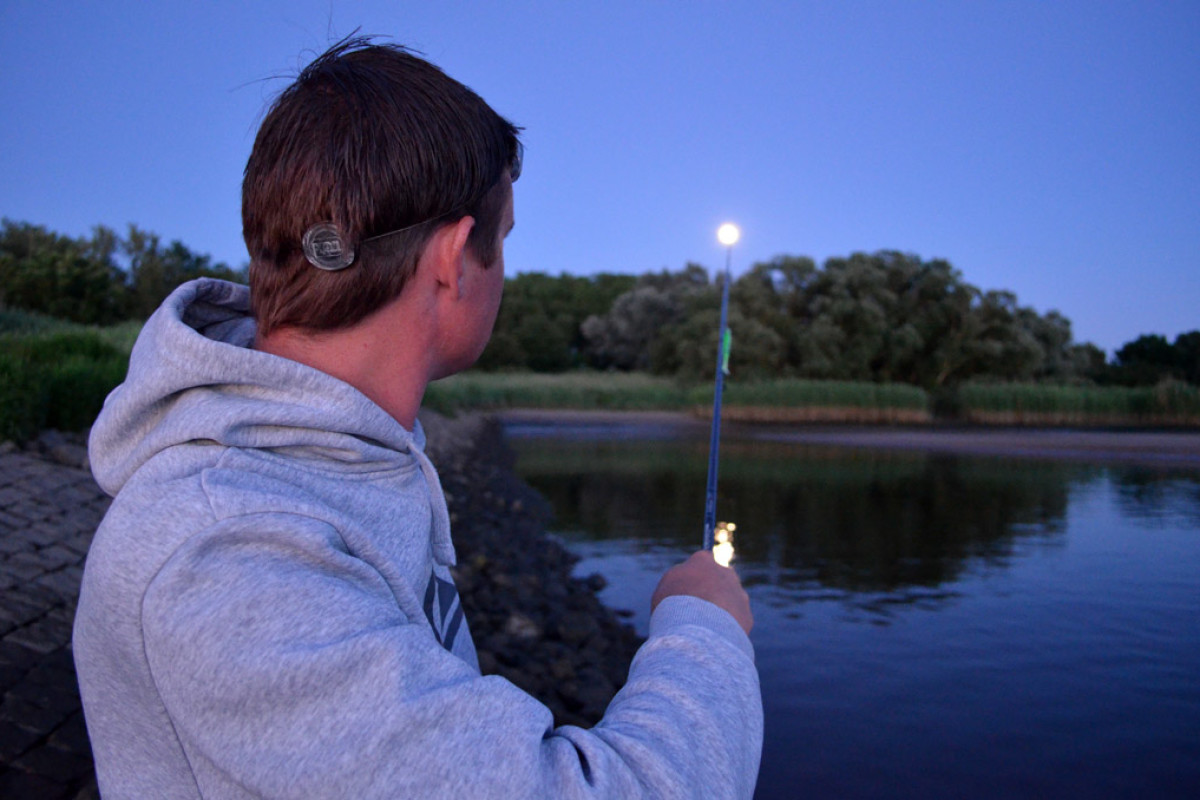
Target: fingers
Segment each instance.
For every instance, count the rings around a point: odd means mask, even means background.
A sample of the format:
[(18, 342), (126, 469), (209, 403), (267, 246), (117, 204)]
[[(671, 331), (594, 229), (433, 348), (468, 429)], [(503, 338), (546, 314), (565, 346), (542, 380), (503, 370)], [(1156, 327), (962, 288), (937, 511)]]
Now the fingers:
[(678, 595), (694, 596), (712, 603), (729, 612), (748, 634), (753, 626), (753, 616), (750, 610), (749, 598), (734, 570), (718, 565), (710, 551), (702, 550), (692, 554), (686, 561), (670, 569), (662, 578), (652, 597), (652, 611), (666, 597)]

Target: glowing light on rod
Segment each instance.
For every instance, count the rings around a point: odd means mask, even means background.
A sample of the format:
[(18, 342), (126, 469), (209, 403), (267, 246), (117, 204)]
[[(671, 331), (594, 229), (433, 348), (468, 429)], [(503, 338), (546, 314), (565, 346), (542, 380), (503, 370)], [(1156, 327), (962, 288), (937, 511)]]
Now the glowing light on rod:
[(714, 532), (714, 538), (715, 544), (713, 548), (714, 559), (720, 566), (729, 567), (734, 555), (733, 533), (736, 529), (736, 524), (729, 522), (718, 522)]
[(718, 228), (717, 235), (719, 242), (725, 246), (730, 247), (737, 243), (740, 238), (740, 229), (735, 225), (731, 223), (725, 223)]

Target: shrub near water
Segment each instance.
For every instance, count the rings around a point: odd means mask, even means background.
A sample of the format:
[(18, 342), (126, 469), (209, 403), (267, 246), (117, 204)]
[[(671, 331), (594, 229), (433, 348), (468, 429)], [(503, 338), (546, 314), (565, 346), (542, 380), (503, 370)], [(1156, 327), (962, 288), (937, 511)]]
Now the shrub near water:
[(109, 341), (101, 332), (76, 326), (62, 326), (24, 335), (10, 333), (0, 335), (0, 440), (26, 441), (43, 428), (51, 427), (63, 430), (81, 430), (90, 425), (99, 411), (107, 394), (123, 380), (128, 366), (128, 355)]

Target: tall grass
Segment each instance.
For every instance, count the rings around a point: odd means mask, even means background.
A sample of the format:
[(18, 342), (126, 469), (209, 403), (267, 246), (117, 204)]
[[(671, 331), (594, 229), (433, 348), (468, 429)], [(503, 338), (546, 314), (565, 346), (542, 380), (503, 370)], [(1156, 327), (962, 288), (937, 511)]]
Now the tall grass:
[[(430, 384), (424, 403), (433, 409), (448, 412), (467, 409), (494, 409), (517, 408), (648, 410), (701, 410), (712, 405), (713, 386), (684, 387), (669, 379), (634, 373), (583, 372), (556, 374), (468, 372)], [(731, 418), (764, 418), (772, 408), (776, 417), (791, 419), (787, 411), (821, 409), (832, 418), (852, 417), (875, 420), (887, 413), (927, 418), (928, 399), (924, 391), (912, 386), (862, 383), (780, 380), (763, 382), (727, 384), (724, 402)]]
[(24, 441), (36, 435), (40, 429), (82, 430), (89, 426), (99, 411), (107, 394), (122, 381), (127, 371), (129, 350), (142, 324), (130, 321), (107, 329), (84, 326), (26, 312), (0, 310), (0, 440)]
[[(928, 395), (923, 389), (905, 384), (880, 384), (864, 382), (823, 381), (790, 379), (747, 383), (732, 382), (726, 385), (724, 402), (731, 405), (787, 407), (814, 407), (896, 408), (925, 410), (928, 406)], [(689, 394), (693, 402), (712, 402), (714, 389), (711, 385), (697, 387)]]
[(962, 416), (969, 421), (1002, 424), (1042, 424), (1117, 425), (1133, 424), (1190, 425), (1200, 424), (1200, 388), (1178, 381), (1166, 381), (1156, 386), (1140, 388), (1056, 386), (1029, 384), (971, 384), (960, 387), (958, 394)]
[(514, 408), (645, 410), (683, 408), (688, 404), (687, 393), (670, 379), (629, 373), (580, 372), (557, 374), (467, 372), (434, 382), (427, 389), (424, 400), (426, 407), (446, 413), (470, 409), (489, 410)]
[[(735, 421), (792, 423), (811, 422), (915, 423), (929, 422), (929, 396), (923, 389), (905, 384), (879, 384), (868, 382), (824, 381), (782, 379), (771, 381), (727, 384), (725, 392), (723, 416)], [(714, 388), (710, 385), (695, 388), (691, 393), (692, 400), (702, 412), (711, 406)]]
[(84, 326), (59, 320), (52, 317), (35, 312), (18, 309), (12, 309), (0, 308), (0, 334), (21, 334), (26, 335), (73, 328), (83, 328)]

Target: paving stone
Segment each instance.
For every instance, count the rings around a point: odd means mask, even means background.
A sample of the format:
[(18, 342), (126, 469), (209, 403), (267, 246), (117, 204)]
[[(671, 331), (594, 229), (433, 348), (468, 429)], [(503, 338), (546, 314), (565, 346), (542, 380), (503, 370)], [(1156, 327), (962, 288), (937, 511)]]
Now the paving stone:
[(66, 645), (70, 640), (72, 632), (72, 627), (70, 623), (47, 615), (41, 619), (16, 629), (5, 636), (4, 641), (22, 645), (41, 653), (48, 654)]
[(91, 754), (91, 749), (84, 717), (80, 709), (71, 714), (50, 737), (47, 741), (53, 746), (73, 752)]
[(62, 545), (71, 550), (82, 558), (86, 555), (90, 547), (93, 536), (91, 532), (86, 533), (79, 533), (63, 540)]
[(0, 509), (0, 530), (4, 530), (15, 531), (28, 525), (28, 521), (22, 518), (19, 518), (8, 513), (5, 506)]
[(70, 787), (61, 783), (22, 770), (12, 769), (6, 769), (0, 776), (0, 797), (11, 798), (38, 798), (38, 800), (55, 800), (69, 796)]
[(36, 545), (26, 537), (22, 536), (15, 532), (11, 531), (0, 534), (0, 554), (7, 555), (20, 552), (35, 550)]
[(4, 635), (2, 642), (18, 644), (43, 654), (47, 654), (59, 648), (60, 644), (51, 643), (42, 638), (40, 628), (36, 629), (31, 625), (15, 629)]
[(78, 792), (70, 800), (101, 800), (101, 799), (94, 773)]
[(56, 595), (48, 589), (31, 582), (27, 582), (23, 585), (18, 585), (6, 593), (5, 601), (27, 603), (43, 610), (47, 610), (60, 604)]
[(0, 664), (20, 667), (27, 670), (41, 658), (37, 653), (21, 646), (0, 641)]
[(81, 704), (78, 690), (73, 677), (56, 685), (42, 684), (32, 681), (27, 676), (6, 693), (6, 697), (48, 711), (62, 714), (64, 720), (67, 715), (80, 708)]
[[(0, 766), (5, 765), (38, 742), (44, 734), (26, 729), (8, 721), (0, 721)], [(1, 792), (0, 796), (6, 796)]]
[(39, 548), (45, 548), (56, 544), (65, 536), (57, 526), (43, 520), (29, 524), (23, 533), (24, 538), (32, 542)]
[(43, 708), (15, 697), (8, 693), (0, 704), (0, 719), (37, 733), (41, 736), (47, 736), (53, 731), (65, 720), (69, 713), (57, 709)]
[(13, 554), (6, 559), (6, 564), (19, 564), (30, 565), (38, 568), (44, 573), (57, 568), (62, 564), (56, 565), (54, 555), (45, 555), (46, 549), (36, 549), (32, 551), (25, 551)]
[(75, 606), (87, 553), (97, 527), (112, 500), (98, 488), (88, 471), (51, 462), (56, 441), (72, 461), (83, 459), (77, 440), (50, 435), (41, 442), (41, 455), (18, 451), (0, 452), (0, 703), (0, 797), (95, 800), (99, 797), (70, 645)]
[(23, 500), (6, 506), (6, 513), (11, 516), (26, 523), (36, 522), (45, 519), (46, 510), (43, 505), (25, 500)]
[(67, 784), (74, 783), (87, 776), (93, 770), (92, 759), (47, 745), (41, 745), (29, 750), (12, 763), (12, 766), (55, 781)]
[(77, 601), (81, 579), (75, 574), (63, 570), (41, 576), (34, 580), (39, 586), (43, 586), (53, 591), (65, 602), (69, 602), (73, 605)]
[(38, 551), (38, 554), (51, 572), (59, 570), (64, 567), (78, 564), (80, 560), (79, 555), (57, 543), (52, 546)]
[(31, 481), (33, 488), (39, 491), (40, 496), (45, 497), (53, 496), (61, 489), (74, 481), (74, 476), (67, 470), (48, 468)]
[(27, 582), (44, 574), (46, 570), (36, 563), (31, 563), (26, 559), (20, 557), (33, 555), (36, 562), (36, 553), (18, 553), (3, 560), (0, 564), (0, 571), (9, 575), (20, 581)]
[(0, 692), (6, 691), (10, 687), (15, 685), (25, 678), (28, 671), (26, 668), (7, 664), (0, 664)]

